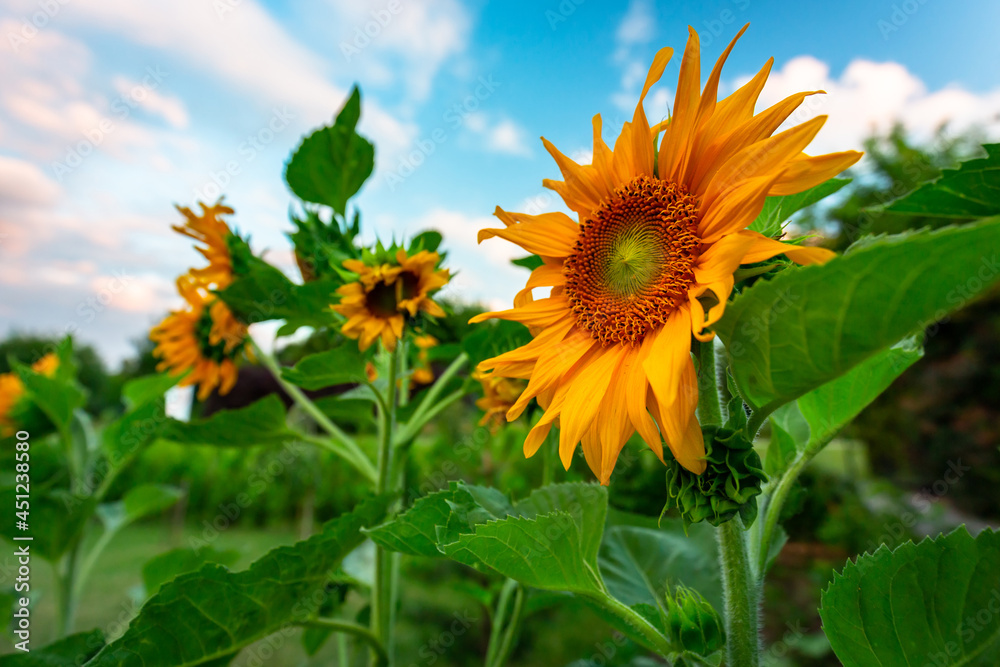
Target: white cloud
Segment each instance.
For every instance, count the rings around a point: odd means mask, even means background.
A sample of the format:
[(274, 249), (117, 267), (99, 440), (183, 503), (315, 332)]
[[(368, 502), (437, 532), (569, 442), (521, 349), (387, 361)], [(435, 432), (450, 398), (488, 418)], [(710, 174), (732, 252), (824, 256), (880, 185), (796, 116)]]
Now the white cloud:
[[(258, 2), (251, 0), (229, 3), (198, 0), (178, 0), (168, 3), (136, 3), (129, 0), (104, 0), (100, 2), (66, 4), (60, 20), (75, 21), (118, 34), (129, 40), (180, 58), (196, 69), (217, 76), (263, 104), (291, 107), (307, 126), (328, 122), (334, 111), (340, 107), (348, 91), (331, 82), (331, 69), (326, 61), (300, 44), (279, 25)], [(360, 127), (378, 142), (381, 155), (388, 157), (405, 148), (416, 134), (416, 128), (395, 118), (368, 98)], [(26, 12), (32, 5), (31, 0), (18, 0)]]
[(616, 40), (621, 47), (650, 42), (655, 34), (656, 22), (652, 4), (649, 0), (631, 0), (626, 13), (616, 31)]
[(465, 128), (470, 132), (481, 137), (485, 149), (492, 152), (517, 156), (528, 157), (532, 155), (527, 132), (524, 128), (509, 118), (503, 117), (497, 117), (481, 112), (474, 112), (467, 115), (464, 120)]
[(134, 100), (136, 104), (152, 114), (160, 116), (171, 126), (178, 129), (185, 129), (188, 125), (189, 119), (186, 107), (180, 99), (174, 96), (164, 95), (145, 85), (122, 76), (116, 76), (113, 81), (114, 86), (122, 98)]
[(0, 155), (0, 210), (11, 208), (19, 208), (26, 205), (35, 206), (52, 204), (61, 194), (61, 188), (47, 176), (34, 164), (18, 159)]
[[(827, 94), (810, 96), (781, 129), (787, 128), (823, 113), (830, 117), (808, 150), (811, 154), (862, 148), (863, 140), (875, 133), (886, 133), (897, 120), (918, 141), (930, 140), (940, 126), (946, 124), (950, 133), (960, 133), (977, 127), (993, 138), (1000, 133), (1000, 88), (984, 93), (973, 93), (954, 84), (934, 91), (903, 65), (893, 62), (878, 63), (863, 59), (853, 60), (838, 77), (831, 76), (828, 64), (810, 56), (800, 56), (790, 61), (770, 76), (758, 104), (759, 111), (798, 91), (825, 90)], [(742, 77), (727, 87), (732, 90), (750, 77)]]
[(527, 142), (527, 135), (524, 129), (509, 119), (503, 119), (488, 132), (486, 146), (496, 152), (527, 157), (532, 154)]
[(349, 64), (358, 65), (385, 85), (403, 86), (412, 98), (422, 102), (429, 93), (434, 77), (447, 59), (466, 50), (471, 20), (464, 6), (455, 0), (329, 0), (337, 16), (337, 49)]

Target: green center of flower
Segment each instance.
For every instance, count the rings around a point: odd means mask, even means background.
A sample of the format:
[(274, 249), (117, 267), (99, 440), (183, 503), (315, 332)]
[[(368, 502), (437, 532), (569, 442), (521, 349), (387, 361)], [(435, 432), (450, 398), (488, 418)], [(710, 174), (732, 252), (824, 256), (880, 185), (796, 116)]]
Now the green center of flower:
[(637, 294), (650, 284), (663, 268), (667, 258), (653, 232), (641, 222), (622, 231), (618, 237), (611, 242), (611, 247), (608, 253), (606, 275), (609, 291), (624, 297)]
[(665, 323), (671, 312), (687, 298), (687, 291), (694, 281), (693, 271), (701, 243), (697, 235), (698, 201), (678, 184), (642, 176), (620, 187), (597, 208), (589, 219), (581, 223), (574, 251), (564, 262), (563, 272), (566, 277), (566, 295), (579, 324), (603, 344), (639, 344), (647, 334)]

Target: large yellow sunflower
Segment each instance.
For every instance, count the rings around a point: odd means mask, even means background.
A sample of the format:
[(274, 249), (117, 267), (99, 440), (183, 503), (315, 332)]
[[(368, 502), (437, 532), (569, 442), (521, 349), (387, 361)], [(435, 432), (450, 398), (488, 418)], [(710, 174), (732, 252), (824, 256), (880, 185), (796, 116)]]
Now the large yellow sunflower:
[(336, 291), (341, 296), (340, 303), (332, 309), (348, 318), (341, 330), (349, 338), (358, 339), (360, 350), (365, 350), (379, 337), (387, 350), (394, 350), (397, 340), (402, 336), (406, 317), (415, 316), (422, 311), (433, 317), (444, 317), (444, 311), (430, 298), (430, 294), (447, 284), (449, 277), (448, 269), (435, 269), (440, 260), (438, 253), (422, 250), (409, 257), (404, 249), (399, 249), (396, 254), (394, 264), (385, 263), (372, 267), (359, 260), (345, 260), (342, 266), (358, 275), (358, 280), (344, 285)]
[(199, 201), (202, 213), (199, 217), (190, 208), (177, 206), (178, 210), (183, 214), (186, 220), (185, 224), (172, 226), (173, 230), (205, 245), (196, 248), (209, 262), (209, 266), (198, 269), (191, 269), (190, 274), (205, 285), (213, 289), (223, 289), (232, 282), (232, 263), (228, 244), (228, 240), (232, 233), (228, 225), (220, 216), (233, 214), (234, 210), (222, 203), (221, 199), (215, 204), (209, 207)]
[[(0, 374), (0, 436), (7, 437), (15, 433), (15, 425), (12, 414), (16, 406), (24, 394), (24, 386), (19, 376), (13, 372)], [(48, 353), (32, 364), (32, 370), (49, 377), (53, 377), (59, 366), (59, 357), (52, 353)]]
[(157, 371), (169, 370), (175, 376), (191, 371), (180, 383), (182, 387), (198, 383), (198, 398), (203, 401), (217, 386), (223, 395), (231, 390), (238, 377), (237, 365), (243, 352), (252, 357), (252, 351), (248, 344), (247, 327), (236, 319), (225, 304), (205, 289), (198, 279), (186, 274), (177, 280), (178, 290), (187, 303), (187, 308), (172, 312), (158, 325), (151, 330), (150, 337), (157, 345), (152, 354), (161, 359)]
[[(621, 448), (636, 430), (662, 461), (661, 435), (680, 464), (697, 475), (705, 470), (703, 439), (695, 413), (698, 393), (690, 339), (710, 340), (713, 334), (705, 330), (722, 316), (739, 264), (758, 262), (782, 253), (800, 264), (823, 262), (833, 255), (825, 249), (784, 244), (746, 229), (759, 213), (767, 196), (797, 193), (829, 179), (858, 160), (862, 154), (852, 151), (811, 157), (802, 152), (824, 124), (825, 115), (771, 136), (810, 93), (797, 93), (754, 116), (754, 107), (774, 60), (769, 61), (755, 77), (725, 100), (716, 101), (722, 65), (743, 30), (724, 51), (701, 91), (699, 39), (693, 28), (683, 57), (672, 117), (650, 128), (642, 105), (647, 93), (660, 78), (673, 51), (666, 47), (655, 55), (631, 122), (625, 123), (612, 151), (603, 141), (600, 115), (593, 117), (593, 163), (579, 165), (542, 139), (563, 174), (564, 181), (544, 180), (578, 216), (579, 222), (562, 213), (531, 215), (495, 211), (505, 228), (480, 230), (479, 241), (500, 236), (543, 258), (510, 310), (479, 315), (473, 322), (497, 317), (527, 324), (535, 338), (530, 344), (479, 364), (499, 376), (528, 379), (528, 386), (508, 412), (508, 420), (518, 417), (533, 397), (547, 410), (524, 442), (525, 455), (533, 455), (555, 422), (560, 428), (560, 456), (566, 468), (581, 440), (587, 462), (602, 483), (607, 484)], [(549, 297), (533, 300), (531, 289), (552, 287)]]

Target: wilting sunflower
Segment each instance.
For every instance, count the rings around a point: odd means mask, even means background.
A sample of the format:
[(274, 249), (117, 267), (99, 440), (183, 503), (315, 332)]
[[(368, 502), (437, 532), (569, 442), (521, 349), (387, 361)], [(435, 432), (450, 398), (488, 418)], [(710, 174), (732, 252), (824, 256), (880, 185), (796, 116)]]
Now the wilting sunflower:
[[(810, 93), (797, 93), (754, 116), (754, 107), (774, 60), (768, 62), (754, 78), (725, 100), (716, 100), (722, 65), (742, 31), (724, 51), (701, 91), (699, 41), (693, 28), (682, 61), (672, 117), (651, 129), (642, 106), (647, 93), (661, 76), (673, 50), (661, 49), (653, 60), (631, 122), (625, 123), (612, 151), (603, 141), (600, 115), (593, 117), (593, 163), (579, 165), (542, 139), (563, 174), (564, 181), (544, 180), (578, 216), (579, 223), (563, 213), (532, 215), (495, 211), (505, 228), (480, 230), (479, 241), (498, 236), (540, 256), (545, 264), (534, 270), (511, 310), (480, 315), (473, 322), (497, 317), (525, 323), (535, 336), (530, 344), (479, 364), (499, 376), (528, 379), (528, 386), (506, 415), (514, 420), (534, 397), (547, 411), (525, 440), (525, 455), (532, 456), (558, 419), (561, 459), (568, 468), (577, 443), (582, 442), (587, 463), (606, 485), (623, 444), (636, 430), (662, 461), (661, 435), (680, 464), (698, 475), (705, 470), (703, 437), (695, 414), (698, 397), (695, 369), (690, 355), (692, 335), (703, 342), (713, 337), (706, 329), (722, 316), (739, 264), (758, 262), (782, 253), (801, 265), (825, 261), (833, 255), (828, 250), (785, 244), (746, 229), (761, 211), (766, 196), (796, 194), (832, 177), (861, 158), (853, 151), (811, 157), (802, 152), (825, 123), (822, 116), (771, 136)], [(551, 296), (534, 301), (531, 289), (551, 286)]]
[(220, 216), (233, 214), (234, 210), (222, 203), (221, 198), (216, 204), (209, 206), (199, 202), (202, 212), (200, 216), (195, 214), (189, 207), (176, 207), (186, 218), (185, 224), (171, 226), (174, 230), (205, 245), (195, 247), (209, 262), (209, 266), (199, 269), (191, 269), (190, 274), (204, 285), (213, 289), (221, 289), (232, 283), (232, 262), (228, 244), (228, 240), (232, 233), (228, 225)]
[[(15, 426), (12, 413), (24, 394), (24, 386), (19, 376), (13, 372), (0, 374), (0, 436), (7, 437), (13, 434), (15, 430)], [(59, 366), (59, 357), (52, 353), (48, 353), (36, 361), (31, 367), (34, 372), (53, 378)]]
[(481, 383), (483, 390), (483, 397), (477, 400), (475, 405), (485, 412), (478, 425), (483, 426), (489, 425), (492, 432), (496, 432), (501, 425), (505, 415), (514, 404), (525, 388), (524, 380), (508, 378), (476, 370), (472, 373), (471, 378)]
[(435, 269), (440, 260), (438, 253), (422, 250), (409, 257), (405, 249), (396, 252), (395, 262), (370, 266), (359, 260), (345, 260), (342, 266), (358, 275), (357, 281), (345, 284), (337, 290), (342, 300), (332, 309), (348, 318), (340, 331), (350, 338), (358, 339), (360, 350), (365, 350), (379, 337), (387, 350), (394, 351), (397, 340), (402, 336), (407, 316), (413, 317), (422, 311), (433, 317), (444, 317), (444, 311), (430, 298), (430, 294), (447, 284), (449, 277), (448, 269)]
[(187, 303), (186, 309), (171, 312), (162, 322), (151, 330), (150, 337), (157, 344), (153, 354), (161, 360), (157, 367), (158, 371), (168, 370), (173, 376), (192, 371), (180, 381), (181, 386), (199, 384), (198, 397), (202, 401), (218, 386), (220, 395), (228, 393), (235, 384), (238, 374), (237, 365), (244, 352), (252, 358), (252, 350), (249, 346), (247, 327), (236, 319), (226, 305), (205, 289), (196, 278), (186, 274), (177, 280), (178, 290)]

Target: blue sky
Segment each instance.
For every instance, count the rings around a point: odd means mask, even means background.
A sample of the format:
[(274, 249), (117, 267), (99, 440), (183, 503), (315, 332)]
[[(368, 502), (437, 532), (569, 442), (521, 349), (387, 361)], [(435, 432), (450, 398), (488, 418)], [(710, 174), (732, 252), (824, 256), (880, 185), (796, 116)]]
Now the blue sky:
[(823, 112), (831, 117), (814, 145), (814, 153), (859, 148), (864, 136), (899, 119), (918, 137), (928, 137), (946, 119), (956, 133), (975, 126), (996, 140), (1000, 107), (1000, 47), (993, 34), (1000, 21), (1000, 5), (986, 0), (957, 3), (929, 0), (794, 3), (759, 0), (692, 2), (557, 0), (502, 2), (443, 0), (329, 0), (307, 3), (248, 0), (176, 0), (170, 3), (114, 0), (3, 0), (0, 14), (0, 331), (73, 332), (116, 363), (159, 316), (178, 303), (171, 281), (199, 258), (169, 227), (179, 219), (172, 206), (224, 194), (237, 212), (233, 222), (280, 266), (291, 268), (285, 232), (290, 198), (281, 180), (282, 164), (303, 133), (331, 118), (353, 83), (360, 83), (364, 96), (362, 131), (376, 142), (377, 170), (357, 199), (368, 234), (407, 235), (431, 226), (443, 231), (457, 277), (449, 290), (454, 298), (500, 305), (510, 300), (523, 276), (506, 262), (519, 253), (499, 240), (476, 247), (476, 230), (490, 224), (493, 206), (536, 212), (560, 208), (541, 180), (559, 175), (537, 137), (544, 135), (571, 156), (587, 161), (591, 115), (601, 112), (609, 144), (629, 117), (649, 63), (660, 46), (672, 46), (677, 54), (646, 105), (650, 118), (666, 116), (689, 24), (701, 33), (704, 73), (743, 23), (751, 24), (726, 65), (722, 88), (727, 94), (774, 56), (775, 64), (759, 109), (797, 90), (825, 89), (829, 95), (811, 98), (795, 122)]

